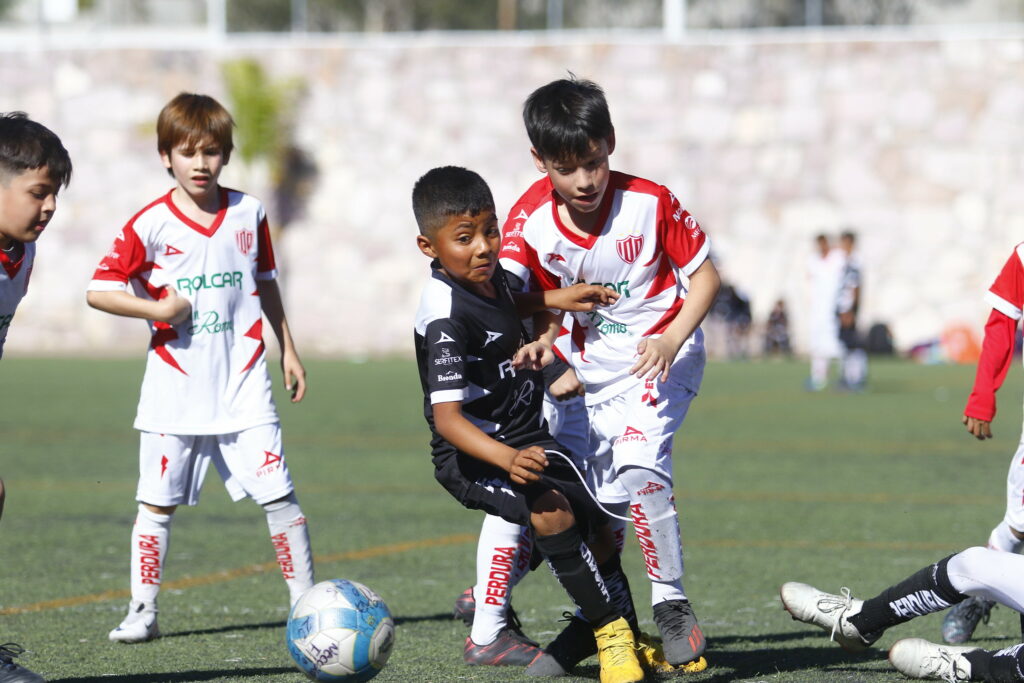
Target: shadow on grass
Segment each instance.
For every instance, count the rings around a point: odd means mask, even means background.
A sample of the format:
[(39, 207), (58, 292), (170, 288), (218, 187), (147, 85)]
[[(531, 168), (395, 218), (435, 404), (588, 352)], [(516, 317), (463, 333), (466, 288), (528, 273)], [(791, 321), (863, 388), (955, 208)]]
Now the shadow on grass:
[(297, 673), (296, 668), (273, 667), (271, 668), (232, 669), (157, 673), (110, 675), (106, 675), (99, 677), (77, 677), (54, 679), (50, 679), (50, 683), (183, 683), (223, 680), (228, 677), (262, 676), (293, 673)]
[(246, 624), (238, 624), (212, 628), (170, 632), (162, 632), (161, 638), (171, 638), (224, 633), (239, 631), (247, 631), (267, 629), (283, 629), (286, 625), (287, 621), (273, 621), (269, 622)]
[(397, 627), (404, 624), (410, 624), (424, 622), (443, 622), (454, 621), (451, 612), (430, 615), (412, 616), (394, 617), (394, 621)]

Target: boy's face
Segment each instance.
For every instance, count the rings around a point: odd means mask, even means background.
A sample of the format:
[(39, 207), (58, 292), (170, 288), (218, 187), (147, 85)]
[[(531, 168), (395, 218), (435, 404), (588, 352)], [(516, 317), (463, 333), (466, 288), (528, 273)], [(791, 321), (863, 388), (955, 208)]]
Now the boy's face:
[(535, 164), (539, 171), (548, 175), (555, 190), (569, 208), (577, 212), (588, 214), (599, 209), (610, 179), (609, 155), (614, 151), (615, 139), (613, 134), (609, 138), (591, 142), (589, 151), (582, 158), (569, 160), (553, 160), (540, 157), (535, 149), (531, 149)]
[(220, 146), (209, 139), (196, 145), (181, 144), (171, 149), (170, 153), (161, 152), (161, 158), (166, 168), (170, 170), (179, 186), (192, 197), (202, 197), (216, 191), (218, 178), (226, 162)]
[(17, 175), (13, 175), (6, 178), (0, 176), (0, 241), (34, 242), (39, 238), (56, 209), (56, 197), (59, 188), (50, 177), (48, 168), (44, 166), (36, 169), (29, 169)]
[(492, 208), (473, 215), (466, 214), (449, 216), (444, 225), (437, 229), (431, 237), (421, 235), (417, 236), (417, 245), (424, 254), (439, 261), (442, 269), (450, 278), (472, 289), (488, 293), (489, 283), (495, 269), (501, 241), (497, 218)]

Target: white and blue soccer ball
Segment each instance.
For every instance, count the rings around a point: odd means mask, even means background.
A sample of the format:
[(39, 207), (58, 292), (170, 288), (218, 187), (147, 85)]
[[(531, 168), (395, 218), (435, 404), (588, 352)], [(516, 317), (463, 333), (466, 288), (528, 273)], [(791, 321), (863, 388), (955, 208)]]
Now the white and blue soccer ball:
[(377, 593), (357, 582), (340, 579), (334, 579), (316, 584), (301, 596), (292, 608), (287, 624), (286, 639), (289, 652), (299, 667), (311, 680), (352, 683), (370, 680), (383, 668), (391, 653), (395, 637), (395, 625), (387, 606)]

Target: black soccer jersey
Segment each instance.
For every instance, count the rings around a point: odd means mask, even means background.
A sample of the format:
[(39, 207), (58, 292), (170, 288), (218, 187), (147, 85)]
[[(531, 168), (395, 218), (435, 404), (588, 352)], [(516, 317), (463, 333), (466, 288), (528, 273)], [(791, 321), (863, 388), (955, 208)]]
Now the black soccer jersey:
[(512, 368), (512, 358), (524, 341), (525, 333), (509, 291), (502, 268), (498, 265), (492, 279), (498, 296), (493, 300), (470, 291), (434, 269), (422, 293), (415, 324), (415, 340), (417, 360), (424, 393), (424, 413), (433, 435), (431, 443), (435, 465), (440, 469), (444, 462), (456, 454), (456, 449), (439, 435), (434, 424), (432, 404), (461, 400), (463, 415), (482, 431), (514, 448), (520, 449), (550, 439), (541, 416), (543, 383), (539, 372)]

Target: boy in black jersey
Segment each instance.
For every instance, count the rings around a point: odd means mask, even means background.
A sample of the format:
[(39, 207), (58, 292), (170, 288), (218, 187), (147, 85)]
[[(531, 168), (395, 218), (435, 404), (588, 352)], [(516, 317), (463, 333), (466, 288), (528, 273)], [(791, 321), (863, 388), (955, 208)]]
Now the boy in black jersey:
[[(602, 683), (630, 683), (644, 680), (633, 632), (623, 613), (636, 617), (632, 607), (613, 603), (597, 565), (616, 553), (610, 536), (600, 537), (607, 521), (566, 461), (546, 455), (546, 450), (564, 450), (548, 433), (540, 414), (543, 384), (540, 373), (515, 366), (513, 359), (525, 340), (520, 315), (497, 261), (501, 238), (491, 191), (480, 176), (463, 168), (445, 167), (431, 170), (415, 184), (412, 203), (419, 230), (417, 245), (433, 261), (431, 277), (424, 289), (416, 317), (415, 336), (417, 360), (425, 396), (424, 413), (433, 434), (431, 442), (436, 479), (466, 508), (479, 509), (533, 529), (537, 550), (595, 630)], [(564, 291), (544, 295), (542, 306), (564, 305)], [(585, 540), (590, 541), (597, 557), (591, 553)]]

